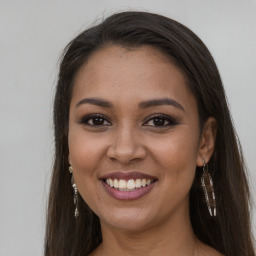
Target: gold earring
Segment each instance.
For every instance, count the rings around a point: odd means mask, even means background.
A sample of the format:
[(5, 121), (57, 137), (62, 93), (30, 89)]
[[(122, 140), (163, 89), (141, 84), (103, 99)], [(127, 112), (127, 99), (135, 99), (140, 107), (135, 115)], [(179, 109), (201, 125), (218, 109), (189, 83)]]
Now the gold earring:
[(78, 192), (77, 187), (74, 181), (73, 174), (73, 170), (72, 166), (69, 166), (69, 172), (72, 174), (71, 181), (72, 186), (73, 190), (73, 197), (75, 208), (75, 210), (74, 215), (76, 219), (79, 215), (78, 206)]
[(216, 201), (213, 184), (213, 181), (210, 174), (208, 170), (208, 165), (203, 159), (203, 173), (201, 177), (201, 182), (205, 197), (205, 198), (209, 212), (211, 217), (214, 216), (216, 216)]

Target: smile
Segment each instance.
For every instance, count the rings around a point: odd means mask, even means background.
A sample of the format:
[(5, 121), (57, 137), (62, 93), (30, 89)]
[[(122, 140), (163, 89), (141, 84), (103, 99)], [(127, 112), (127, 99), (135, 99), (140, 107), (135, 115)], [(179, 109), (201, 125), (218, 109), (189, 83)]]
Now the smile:
[(155, 181), (152, 179), (129, 179), (128, 181), (121, 179), (120, 180), (116, 179), (112, 179), (108, 178), (103, 181), (111, 187), (116, 189), (120, 191), (133, 191), (140, 188), (148, 186)]
[(100, 178), (100, 180), (106, 192), (112, 197), (119, 200), (134, 200), (139, 198), (149, 193), (158, 181), (157, 178), (144, 174), (136, 172), (114, 172), (116, 173), (111, 173), (105, 176)]

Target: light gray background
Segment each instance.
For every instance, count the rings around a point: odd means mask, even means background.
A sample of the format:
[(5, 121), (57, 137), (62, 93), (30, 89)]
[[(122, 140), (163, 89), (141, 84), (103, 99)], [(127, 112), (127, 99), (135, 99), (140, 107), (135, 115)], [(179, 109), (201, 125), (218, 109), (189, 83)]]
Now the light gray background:
[(42, 255), (45, 218), (45, 208), (48, 191), (53, 152), (53, 143), (51, 115), (54, 89), (56, 80), (58, 58), (62, 50), (71, 39), (93, 22), (118, 10), (144, 10), (159, 13), (175, 19), (191, 28), (206, 44), (214, 56), (223, 79), (235, 125), (238, 131), (250, 172), (253, 194), (255, 198), (256, 159), (255, 155), (256, 145), (256, 37), (256, 0), (175, 0), (137, 0), (125, 1), (121, 0), (103, 1), (98, 0), (90, 1), (57, 1), (47, 0), (41, 1), (1, 0), (0, 5), (0, 116), (0, 168), (1, 172), (0, 181), (0, 256), (31, 256)]

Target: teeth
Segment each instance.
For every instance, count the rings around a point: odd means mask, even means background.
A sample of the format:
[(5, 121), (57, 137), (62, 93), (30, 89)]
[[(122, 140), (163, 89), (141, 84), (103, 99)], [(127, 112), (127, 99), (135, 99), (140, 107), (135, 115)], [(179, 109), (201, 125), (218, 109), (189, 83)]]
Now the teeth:
[(104, 181), (111, 187), (113, 187), (121, 191), (129, 191), (134, 190), (138, 188), (145, 187), (149, 185), (154, 181), (150, 179), (135, 179), (137, 180), (132, 179), (128, 180), (128, 181), (120, 179), (120, 180), (115, 179), (113, 180), (109, 178)]
[(127, 189), (131, 189), (130, 190), (135, 188), (135, 182), (132, 178), (131, 180), (128, 180), (127, 185)]
[(127, 182), (124, 180), (119, 180), (119, 188), (122, 189), (127, 189)]
[(114, 179), (114, 183), (113, 181), (114, 188), (119, 188), (119, 183), (117, 179)]
[(136, 188), (140, 188), (141, 186), (141, 179), (136, 179), (136, 180), (135, 184)]

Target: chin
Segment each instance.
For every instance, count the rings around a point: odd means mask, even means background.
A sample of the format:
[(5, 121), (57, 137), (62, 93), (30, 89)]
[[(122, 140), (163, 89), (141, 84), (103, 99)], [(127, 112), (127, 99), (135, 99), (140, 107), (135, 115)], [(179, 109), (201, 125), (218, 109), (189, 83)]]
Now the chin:
[(153, 216), (149, 214), (143, 213), (141, 209), (137, 211), (131, 210), (133, 211), (131, 211), (123, 209), (121, 210), (115, 212), (115, 213), (111, 212), (111, 216), (104, 216), (100, 217), (101, 224), (104, 228), (105, 225), (113, 228), (116, 229), (128, 231), (140, 231), (145, 229), (152, 225), (154, 219), (156, 219), (156, 215), (154, 218)]

